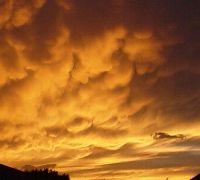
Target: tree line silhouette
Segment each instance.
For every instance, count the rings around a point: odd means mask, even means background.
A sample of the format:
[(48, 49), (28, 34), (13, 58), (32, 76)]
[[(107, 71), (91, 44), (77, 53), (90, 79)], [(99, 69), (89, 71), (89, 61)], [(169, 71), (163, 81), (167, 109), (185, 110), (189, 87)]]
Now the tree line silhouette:
[(65, 174), (59, 175), (57, 171), (46, 169), (48, 168), (37, 170), (37, 169), (30, 171), (21, 171), (7, 166), (3, 165), (0, 164), (0, 180), (70, 180), (70, 179), (69, 175)]

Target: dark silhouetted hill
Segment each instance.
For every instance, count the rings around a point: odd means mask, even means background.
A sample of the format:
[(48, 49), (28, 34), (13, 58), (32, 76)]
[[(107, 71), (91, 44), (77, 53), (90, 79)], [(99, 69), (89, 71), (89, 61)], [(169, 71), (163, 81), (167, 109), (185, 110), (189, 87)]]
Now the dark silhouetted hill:
[(28, 171), (21, 171), (14, 168), (13, 168), (0, 164), (0, 180), (70, 180), (69, 175), (63, 174), (64, 175), (59, 175), (57, 171), (55, 171), (47, 169), (38, 170)]
[(200, 174), (197, 175), (190, 180), (200, 180)]

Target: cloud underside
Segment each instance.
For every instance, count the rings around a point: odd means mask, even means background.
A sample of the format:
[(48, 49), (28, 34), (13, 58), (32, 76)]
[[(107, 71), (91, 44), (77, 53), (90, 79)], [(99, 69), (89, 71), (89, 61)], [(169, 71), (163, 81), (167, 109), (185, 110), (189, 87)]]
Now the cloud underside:
[(144, 178), (174, 177), (178, 176), (184, 178), (189, 174), (195, 174), (198, 170), (200, 139), (199, 127), (200, 113), (200, 90), (199, 31), (199, 13), (197, 1), (174, 1), (150, 2), (146, 0), (136, 1), (126, 1), (120, 0), (100, 1), (82, 0), (78, 1), (68, 0), (2, 0), (0, 4), (0, 73), (0, 130), (1, 134), (0, 145), (0, 158), (3, 163), (18, 167), (30, 164), (34, 167), (43, 167), (48, 165), (61, 171), (69, 171), (76, 180), (84, 175), (87, 179), (104, 177), (129, 179), (133, 177)]

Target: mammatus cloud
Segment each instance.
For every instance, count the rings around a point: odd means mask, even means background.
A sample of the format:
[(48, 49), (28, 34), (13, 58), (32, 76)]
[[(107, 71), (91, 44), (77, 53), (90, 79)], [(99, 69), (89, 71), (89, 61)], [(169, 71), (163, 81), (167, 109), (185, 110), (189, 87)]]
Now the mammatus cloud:
[[(197, 162), (199, 158), (199, 107), (200, 103), (199, 68), (198, 54), (199, 50), (198, 34), (199, 20), (198, 1), (173, 1), (151, 2), (143, 0), (139, 1), (96, 1), (86, 0), (82, 1), (64, 0), (33, 0), (29, 1), (3, 0), (0, 4), (0, 105), (0, 129), (1, 133), (0, 148), (0, 158), (4, 164), (21, 167), (28, 163), (35, 167), (40, 167), (45, 164), (49, 165), (56, 164), (55, 168), (60, 171), (70, 171), (73, 179), (80, 179), (84, 175), (87, 179), (104, 177), (112, 179), (116, 178), (130, 179), (134, 177), (141, 179), (150, 178), (157, 179), (168, 176), (184, 179), (195, 173), (199, 166)], [(186, 159), (183, 163), (182, 159)]]
[(1, 10), (0, 21), (0, 28), (11, 29), (15, 27), (19, 27), (27, 24), (30, 23), (40, 8), (45, 4), (46, 0), (33, 0), (29, 2), (28, 2), (24, 0), (14, 1), (16, 0), (7, 0), (9, 1), (2, 0), (1, 3), (0, 12)]

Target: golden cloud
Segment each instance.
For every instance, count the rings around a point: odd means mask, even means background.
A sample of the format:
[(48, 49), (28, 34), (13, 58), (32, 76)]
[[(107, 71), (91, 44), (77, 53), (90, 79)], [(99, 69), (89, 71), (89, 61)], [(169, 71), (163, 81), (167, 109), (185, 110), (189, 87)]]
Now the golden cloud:
[[(110, 13), (104, 24), (100, 15), (94, 13), (94, 17), (83, 17), (84, 13), (90, 13), (89, 8), (87, 12), (80, 6), (81, 2), (59, 0), (51, 1), (39, 0), (23, 1), (8, 0), (0, 2), (0, 31), (1, 35), (0, 44), (0, 102), (1, 106), (0, 115), (0, 129), (2, 133), (0, 143), (0, 159), (4, 163), (19, 167), (28, 164), (38, 166), (46, 164), (55, 164), (58, 170), (69, 169), (74, 179), (78, 179), (79, 174), (85, 173), (88, 179), (93, 176), (99, 177), (98, 172), (108, 178), (111, 170), (118, 170), (111, 176), (116, 177), (130, 178), (129, 174), (141, 172), (146, 177), (145, 169), (153, 177), (157, 178), (158, 174), (165, 176), (163, 168), (177, 168), (177, 174), (183, 165), (177, 163), (175, 167), (168, 165), (174, 158), (178, 160), (189, 155), (196, 164), (195, 158), (199, 156), (186, 151), (188, 147), (187, 141), (180, 149), (180, 142), (175, 142), (155, 143), (150, 134), (157, 132), (167, 132), (160, 135), (170, 138), (170, 134), (184, 134), (191, 136), (199, 136), (197, 123), (200, 115), (197, 107), (200, 103), (199, 98), (199, 89), (197, 68), (189, 67), (188, 61), (184, 60), (184, 65), (176, 66), (178, 60), (173, 55), (173, 48), (178, 51), (180, 45), (185, 40), (177, 40), (177, 36), (167, 24), (164, 32), (161, 26), (158, 33), (156, 28), (142, 26), (138, 28), (135, 22), (135, 30), (131, 23), (120, 23), (116, 17), (118, 13), (127, 14), (122, 10), (128, 8), (125, 1), (110, 1), (106, 6), (111, 7), (117, 3), (113, 12), (102, 3), (90, 5), (101, 7)], [(150, 169), (158, 169), (162, 170), (157, 174), (152, 173)], [(186, 167), (191, 168), (191, 163), (184, 161)], [(179, 133), (179, 128), (190, 127)], [(187, 122), (188, 118), (195, 123), (191, 125)], [(177, 157), (178, 151), (185, 150), (181, 155)], [(87, 27), (89, 21), (91, 25), (91, 32)], [(171, 150), (168, 154), (164, 153), (167, 149)], [(143, 166), (146, 162), (149, 166)], [(94, 23), (93, 18), (98, 20)], [(185, 94), (191, 95), (186, 98)]]

